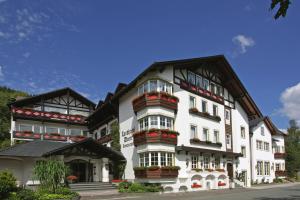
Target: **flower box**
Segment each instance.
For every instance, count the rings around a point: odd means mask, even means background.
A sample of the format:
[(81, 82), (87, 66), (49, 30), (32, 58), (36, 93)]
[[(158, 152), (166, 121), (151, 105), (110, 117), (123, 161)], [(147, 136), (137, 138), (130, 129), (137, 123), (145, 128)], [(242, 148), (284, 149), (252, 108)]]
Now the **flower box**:
[(134, 170), (135, 176), (136, 178), (149, 179), (153, 179), (170, 178), (176, 178), (178, 177), (178, 173), (179, 167), (173, 166), (175, 167), (166, 167), (152, 166), (150, 167), (135, 167)]
[(218, 182), (218, 186), (221, 187), (226, 186), (226, 183)]
[(192, 183), (194, 184), (190, 187), (194, 189), (201, 188), (202, 188), (202, 185), (194, 183)]
[(164, 130), (158, 129), (151, 129), (148, 131), (143, 131), (137, 132), (133, 134), (134, 144), (136, 146), (137, 146), (150, 143), (161, 143), (177, 145), (177, 138), (179, 134), (180, 133), (171, 130), (167, 130), (163, 129)]
[(162, 107), (176, 111), (177, 111), (179, 99), (177, 97), (164, 92), (148, 92), (150, 93), (145, 93), (139, 96), (132, 101), (133, 109), (135, 113), (147, 107), (159, 106)]
[(197, 110), (199, 109), (195, 108), (191, 108), (190, 110), (189, 108), (189, 113), (194, 115), (198, 115), (197, 116), (205, 118), (216, 122), (220, 122), (221, 120), (220, 116), (216, 116), (209, 114), (211, 113), (205, 112), (201, 112)]
[(216, 169), (216, 171), (221, 172), (225, 172), (225, 170), (223, 169)]
[(213, 169), (205, 169), (205, 171), (212, 172), (215, 170)]

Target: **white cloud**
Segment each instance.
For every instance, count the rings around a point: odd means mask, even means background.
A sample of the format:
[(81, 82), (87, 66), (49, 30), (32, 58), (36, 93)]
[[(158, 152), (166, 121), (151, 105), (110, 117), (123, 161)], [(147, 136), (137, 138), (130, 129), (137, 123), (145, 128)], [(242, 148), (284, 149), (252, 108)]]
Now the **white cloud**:
[(298, 122), (300, 122), (300, 81), (297, 85), (287, 88), (281, 95), (280, 99), (283, 105), (282, 109), (280, 110), (282, 114), (283, 114), (289, 118), (289, 119), (293, 119), (297, 121)]
[(232, 38), (233, 43), (237, 45), (238, 45), (239, 51), (239, 53), (243, 54), (247, 52), (247, 48), (252, 47), (255, 45), (255, 41), (250, 37), (245, 36), (240, 34), (241, 35), (237, 35)]

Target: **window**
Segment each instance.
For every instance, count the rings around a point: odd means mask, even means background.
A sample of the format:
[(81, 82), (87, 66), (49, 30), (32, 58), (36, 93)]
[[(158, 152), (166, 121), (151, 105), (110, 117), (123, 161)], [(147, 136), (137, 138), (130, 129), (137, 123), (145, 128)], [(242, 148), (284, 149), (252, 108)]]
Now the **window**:
[(217, 105), (213, 105), (213, 116), (218, 116), (218, 106)]
[(241, 148), (241, 154), (242, 154), (245, 159), (246, 157), (246, 148), (247, 147), (243, 146)]
[(161, 80), (149, 80), (147, 81), (138, 87), (138, 94), (140, 95), (150, 91), (165, 92), (172, 94), (172, 84), (169, 83), (165, 81)]
[(257, 161), (257, 175), (263, 175), (263, 162), (261, 161)]
[(149, 155), (150, 154), (146, 153), (144, 155), (144, 160), (145, 166), (149, 166)]
[[(162, 116), (148, 116), (138, 120), (138, 127), (140, 131), (143, 130), (149, 130), (147, 129), (152, 128), (169, 129), (173, 129), (173, 119), (168, 117)], [(149, 120), (150, 122), (150, 128), (149, 126)]]
[(227, 149), (231, 149), (231, 135), (230, 134), (226, 134), (226, 147)]
[(280, 146), (275, 146), (275, 153), (280, 153), (280, 148), (281, 150)]
[(221, 162), (220, 157), (216, 157), (215, 160), (215, 169), (220, 169), (221, 167), (221, 165), (220, 162), (221, 164), (220, 160)]
[(34, 133), (42, 133), (41, 129), (42, 127), (38, 125), (34, 125), (33, 127), (34, 131)]
[(246, 137), (245, 131), (245, 127), (241, 127), (241, 138), (245, 139)]
[(262, 141), (257, 140), (256, 143), (256, 149), (259, 150), (263, 150), (262, 143)]
[(231, 123), (231, 119), (229, 118), (231, 118), (230, 114), (230, 110), (229, 109), (225, 109), (225, 120), (226, 124), (230, 125)]
[(150, 116), (150, 122), (151, 128), (158, 128), (158, 119), (157, 118), (159, 117), (155, 116)]
[(107, 131), (107, 130), (108, 129), (104, 128), (100, 130), (100, 137), (102, 137), (106, 135)]
[(196, 108), (196, 98), (192, 96), (190, 96), (190, 101), (189, 105), (190, 103), (190, 108)]
[(166, 166), (167, 165), (166, 158), (166, 153), (163, 153), (162, 151), (160, 159), (161, 165), (162, 166)]
[(278, 163), (277, 162), (275, 166), (276, 170), (276, 171), (280, 171), (280, 164)]
[(261, 135), (264, 136), (264, 127), (261, 127)]
[[(81, 130), (79, 129), (70, 129), (70, 135), (81, 135)], [(101, 136), (102, 138), (102, 134), (100, 131)], [(106, 127), (105, 129), (105, 134), (106, 132)], [(102, 131), (102, 130), (101, 129), (101, 131)]]
[(192, 159), (192, 169), (197, 169), (198, 167), (198, 156), (197, 155), (193, 155), (191, 161)]
[(216, 88), (216, 94), (219, 96), (223, 96), (223, 91), (221, 86), (217, 85)]
[(158, 153), (156, 152), (152, 152), (151, 155), (151, 166), (158, 166)]
[(215, 130), (214, 131), (214, 141), (212, 141), (216, 143), (219, 142), (219, 131)]
[(203, 79), (203, 85), (204, 89), (209, 91), (209, 80), (205, 79)]
[(30, 131), (31, 133), (32, 129), (32, 125), (19, 125), (19, 131)]
[(202, 112), (208, 112), (207, 107), (207, 101), (202, 101)]
[(160, 128), (166, 128), (166, 117), (160, 116)]
[(202, 77), (197, 75), (196, 76), (196, 86), (202, 88), (203, 88), (202, 79)]
[(192, 140), (193, 138), (197, 138), (197, 127), (193, 125), (190, 126), (191, 136)]
[(58, 128), (50, 127), (46, 127), (46, 133), (50, 134), (53, 133), (58, 133)]
[(264, 149), (265, 151), (269, 151), (270, 150), (270, 146), (268, 142), (264, 142)]
[(205, 141), (209, 141), (209, 130), (207, 128), (203, 128), (203, 140)]
[(211, 92), (212, 94), (216, 94), (216, 85), (212, 82), (211, 81), (210, 86)]
[(208, 156), (204, 156), (204, 169), (209, 169), (210, 167), (210, 157)]
[(174, 154), (172, 153), (167, 153), (167, 166), (173, 166), (174, 164)]
[(195, 74), (194, 73), (189, 71), (188, 74), (188, 82), (193, 85), (195, 85)]
[(157, 91), (157, 87), (158, 89), (157, 84), (157, 80), (150, 80), (150, 92), (155, 91)]
[[(144, 153), (140, 153), (139, 156), (139, 163), (141, 167), (150, 166), (173, 166), (174, 164), (174, 153), (160, 152), (148, 152)], [(150, 162), (149, 164), (149, 160), (150, 158)]]
[(145, 159), (144, 161), (145, 157), (145, 154), (142, 153), (138, 155), (140, 155), (140, 166), (143, 167), (145, 166)]
[(264, 175), (270, 175), (270, 162), (265, 162), (264, 165)]

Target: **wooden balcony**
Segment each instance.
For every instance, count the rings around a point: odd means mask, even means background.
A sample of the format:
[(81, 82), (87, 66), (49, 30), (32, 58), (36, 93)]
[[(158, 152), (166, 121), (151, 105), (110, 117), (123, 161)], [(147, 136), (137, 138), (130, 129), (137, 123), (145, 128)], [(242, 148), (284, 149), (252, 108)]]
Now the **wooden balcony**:
[(19, 131), (14, 131), (13, 136), (15, 138), (22, 139), (26, 139), (45, 140), (62, 141), (69, 141), (78, 142), (83, 140), (87, 138), (86, 136), (80, 136), (82, 135), (75, 136), (67, 135), (63, 135), (55, 133), (44, 133), (46, 134), (35, 133), (28, 131), (23, 131), (25, 132)]
[(287, 172), (285, 171), (275, 171), (275, 176), (278, 177), (283, 177), (287, 176)]
[(179, 102), (178, 98), (167, 93), (161, 92), (151, 92), (149, 93), (145, 93), (142, 95), (133, 100), (132, 105), (133, 103), (133, 108), (134, 112), (137, 112), (147, 107), (153, 106), (157, 106), (162, 107), (176, 111), (177, 111), (178, 107), (178, 102)]
[(98, 143), (101, 144), (109, 142), (112, 140), (112, 136), (109, 134), (110, 135), (106, 135), (98, 139), (97, 140)]
[(173, 178), (177, 178), (178, 176), (178, 172), (179, 168), (177, 167), (149, 167), (147, 168), (143, 167), (139, 167), (134, 169), (135, 176), (136, 178), (145, 179), (158, 179)]
[(159, 143), (168, 144), (177, 145), (177, 138), (179, 134), (179, 133), (174, 131), (168, 130), (152, 129), (148, 131), (143, 131), (137, 132), (133, 134), (134, 144), (136, 146), (137, 146), (150, 143)]
[(221, 96), (217, 96), (219, 95), (214, 94), (209, 91), (191, 84), (183, 80), (181, 80), (180, 83), (180, 88), (186, 90), (190, 92), (198, 95), (204, 97), (221, 104), (224, 104), (224, 98)]
[(274, 153), (274, 158), (277, 159), (285, 159), (286, 157), (286, 153)]
[(86, 117), (79, 115), (70, 115), (54, 112), (36, 111), (36, 110), (17, 108), (13, 108), (12, 111), (14, 117), (26, 118), (34, 120), (42, 120), (59, 121), (71, 123), (76, 124), (86, 124), (86, 120), (85, 122)]

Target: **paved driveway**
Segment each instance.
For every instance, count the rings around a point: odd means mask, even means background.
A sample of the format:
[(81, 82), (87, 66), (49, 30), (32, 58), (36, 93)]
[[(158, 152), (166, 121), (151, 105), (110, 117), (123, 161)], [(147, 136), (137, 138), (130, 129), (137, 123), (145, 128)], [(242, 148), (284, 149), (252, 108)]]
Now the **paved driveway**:
[(273, 186), (248, 189), (221, 190), (213, 191), (207, 191), (186, 193), (166, 194), (137, 194), (131, 195), (125, 194), (119, 195), (115, 195), (96, 197), (85, 197), (81, 199), (86, 200), (300, 200), (300, 184), (294, 185), (289, 185), (282, 187), (273, 187)]

